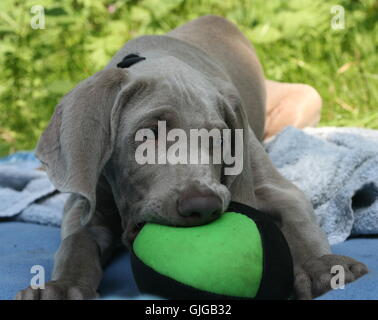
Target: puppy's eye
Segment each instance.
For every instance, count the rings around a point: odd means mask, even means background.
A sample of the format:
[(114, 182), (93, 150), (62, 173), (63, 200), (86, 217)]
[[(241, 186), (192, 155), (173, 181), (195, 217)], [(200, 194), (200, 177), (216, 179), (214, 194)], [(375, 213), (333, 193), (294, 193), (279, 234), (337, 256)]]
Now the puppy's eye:
[(148, 133), (146, 136), (145, 134), (144, 141), (149, 140), (153, 140), (157, 141), (158, 139), (158, 127), (152, 126), (154, 127), (151, 127), (144, 130), (148, 131)]
[(145, 128), (139, 129), (136, 133), (135, 137), (135, 141), (139, 141), (143, 142), (148, 141), (157, 141), (158, 137), (158, 128), (156, 127), (152, 127), (150, 128)]
[(155, 127), (151, 127), (150, 130), (153, 132), (155, 140), (158, 140), (158, 128), (156, 125)]

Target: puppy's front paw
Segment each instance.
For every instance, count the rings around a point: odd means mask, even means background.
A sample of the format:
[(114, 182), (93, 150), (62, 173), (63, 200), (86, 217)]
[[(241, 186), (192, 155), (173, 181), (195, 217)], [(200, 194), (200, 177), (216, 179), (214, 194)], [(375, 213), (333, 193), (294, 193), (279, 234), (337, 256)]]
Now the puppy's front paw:
[(70, 282), (57, 280), (59, 281), (51, 281), (46, 284), (44, 289), (34, 289), (29, 287), (17, 293), (15, 299), (18, 300), (76, 300), (93, 299), (99, 296), (96, 291), (84, 286)]
[(341, 280), (342, 275), (339, 270), (342, 270), (345, 276), (344, 281), (345, 284), (355, 280), (368, 272), (367, 266), (349, 257), (338, 255), (325, 255), (321, 257), (312, 259), (301, 265), (295, 268), (295, 278), (294, 287), (297, 299), (311, 299), (321, 295), (326, 292), (332, 289), (332, 278), (336, 275), (331, 273), (331, 267), (338, 266), (338, 273), (339, 279)]

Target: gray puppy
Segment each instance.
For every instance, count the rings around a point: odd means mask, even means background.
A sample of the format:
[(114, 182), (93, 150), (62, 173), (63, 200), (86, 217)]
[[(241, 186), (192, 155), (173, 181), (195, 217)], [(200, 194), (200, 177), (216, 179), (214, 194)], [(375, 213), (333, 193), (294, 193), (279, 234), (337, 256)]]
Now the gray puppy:
[[(142, 223), (149, 221), (180, 226), (191, 226), (206, 223), (218, 217), (227, 207), (231, 199), (264, 211), (274, 219), (289, 243), (295, 266), (295, 293), (298, 299), (310, 299), (330, 290), (331, 277), (330, 268), (335, 265), (344, 266), (346, 282), (351, 282), (367, 272), (366, 266), (348, 257), (332, 255), (326, 238), (316, 222), (311, 204), (297, 187), (281, 176), (272, 164), (261, 143), (264, 134), (266, 97), (265, 82), (259, 61), (250, 43), (233, 24), (218, 16), (205, 16), (188, 23), (164, 35), (158, 36), (142, 36), (130, 41), (118, 52), (105, 69), (83, 81), (62, 99), (38, 144), (37, 155), (46, 167), (51, 180), (60, 191), (73, 193), (66, 204), (62, 228), (62, 242), (56, 256), (53, 277), (44, 290), (28, 288), (18, 293), (16, 299), (83, 299), (94, 298), (102, 276), (102, 267), (111, 255), (120, 238), (129, 247)], [(169, 128), (180, 128), (187, 132), (194, 128), (244, 129), (243, 171), (238, 175), (224, 176), (221, 164), (171, 164), (139, 165), (134, 158), (138, 144), (134, 136), (140, 128), (155, 128), (158, 120), (165, 120)], [(129, 68), (117, 68), (117, 64), (127, 55), (137, 53), (146, 58)]]

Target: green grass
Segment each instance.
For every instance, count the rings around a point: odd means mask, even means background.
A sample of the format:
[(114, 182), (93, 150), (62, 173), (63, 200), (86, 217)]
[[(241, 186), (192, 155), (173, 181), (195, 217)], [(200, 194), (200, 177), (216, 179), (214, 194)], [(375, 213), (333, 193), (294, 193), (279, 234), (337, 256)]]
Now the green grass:
[[(0, 63), (2, 67), (0, 75), (0, 156), (17, 150), (33, 148), (40, 134), (48, 122), (58, 100), (81, 80), (101, 69), (118, 49), (129, 39), (142, 34), (161, 34), (196, 17), (210, 13), (224, 16), (236, 23), (254, 44), (262, 62), (267, 77), (274, 80), (307, 83), (317, 88), (324, 100), (321, 125), (328, 126), (358, 126), (378, 129), (378, 0), (337, 0), (345, 8), (345, 29), (333, 30), (330, 25), (333, 16), (330, 11), (334, 1), (314, 0), (230, 0), (226, 1), (212, 0), (133, 0), (129, 1), (111, 0), (40, 0), (34, 1), (0, 0)], [(30, 8), (35, 4), (43, 5), (46, 13), (46, 29), (36, 31), (30, 27)], [(115, 6), (115, 11), (111, 12), (111, 5)]]

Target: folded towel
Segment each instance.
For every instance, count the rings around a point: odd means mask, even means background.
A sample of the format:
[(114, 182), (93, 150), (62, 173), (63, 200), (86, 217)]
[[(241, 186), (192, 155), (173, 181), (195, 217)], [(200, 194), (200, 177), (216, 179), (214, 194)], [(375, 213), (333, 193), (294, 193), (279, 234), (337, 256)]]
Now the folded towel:
[(299, 187), (307, 196), (313, 204), (319, 224), (326, 233), (330, 243), (335, 244), (343, 241), (351, 234), (355, 235), (378, 234), (378, 131), (366, 129), (352, 128), (335, 128), (331, 127), (317, 128), (309, 128), (301, 130), (292, 127), (288, 127), (275, 136), (264, 145), (274, 164), (283, 175)]
[(44, 171), (36, 170), (34, 168), (39, 167), (40, 163), (31, 152), (20, 152), (0, 160), (0, 218), (12, 218), (16, 220), (37, 223), (47, 225), (60, 226), (61, 222), (64, 204), (69, 194), (64, 194), (57, 192), (56, 188), (52, 185)]
[[(378, 234), (378, 131), (354, 128), (334, 128), (330, 127), (316, 128), (310, 128), (303, 130), (288, 127), (264, 144), (267, 151), (273, 162), (280, 172), (302, 190), (313, 204), (319, 225), (324, 229), (331, 244), (335, 244), (344, 241), (349, 235), (357, 235)], [(49, 181), (45, 172), (31, 169), (39, 166), (39, 162), (34, 157), (32, 152), (14, 155), (0, 161), (0, 217), (13, 218), (17, 220), (60, 226), (64, 203), (69, 195), (58, 193)]]

